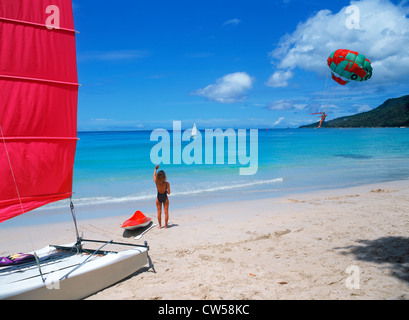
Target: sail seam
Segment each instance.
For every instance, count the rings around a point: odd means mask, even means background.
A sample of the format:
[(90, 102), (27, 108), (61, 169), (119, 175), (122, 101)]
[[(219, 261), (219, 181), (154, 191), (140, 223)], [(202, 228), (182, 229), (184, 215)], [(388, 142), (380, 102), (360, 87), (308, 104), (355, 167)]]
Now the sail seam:
[(2, 17), (0, 17), (0, 21), (8, 22), (11, 23), (15, 23), (19, 24), (28, 25), (36, 27), (44, 27), (48, 29), (50, 30), (53, 29), (58, 30), (71, 32), (76, 33), (80, 33), (77, 31), (72, 29), (64, 28), (59, 27), (59, 28), (54, 27), (50, 29), (49, 28), (49, 26), (42, 24), (29, 21), (19, 20)]
[(80, 86), (80, 84), (71, 82), (57, 81), (59, 80), (43, 79), (37, 78), (25, 77), (9, 75), (1, 75), (0, 73), (0, 78), (3, 78), (17, 80), (22, 80), (38, 82), (42, 82), (51, 83), (68, 85), (75, 86)]
[(9, 140), (79, 140), (79, 138), (75, 137), (32, 137), (26, 136), (28, 137), (23, 136), (25, 137), (3, 137), (3, 139), (4, 141)]
[[(21, 205), (34, 199), (40, 200), (43, 199), (47, 199), (51, 197), (60, 200), (66, 199), (72, 196), (73, 192), (64, 192), (62, 193), (42, 194), (40, 195), (19, 197), (18, 199)], [(16, 199), (10, 199), (8, 200), (4, 200), (0, 201), (0, 204), (9, 203), (16, 203)]]

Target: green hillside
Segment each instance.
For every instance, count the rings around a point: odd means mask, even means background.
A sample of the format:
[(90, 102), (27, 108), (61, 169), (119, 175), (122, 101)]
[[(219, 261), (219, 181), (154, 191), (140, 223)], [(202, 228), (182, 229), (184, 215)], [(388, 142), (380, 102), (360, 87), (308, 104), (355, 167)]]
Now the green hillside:
[[(342, 117), (332, 120), (324, 122), (321, 127), (334, 128), (366, 127), (394, 127), (409, 126), (409, 95), (398, 98), (390, 99), (387, 100), (381, 105), (371, 111), (365, 112), (350, 116)], [(308, 125), (302, 126), (299, 128), (314, 128), (318, 126), (319, 122)]]

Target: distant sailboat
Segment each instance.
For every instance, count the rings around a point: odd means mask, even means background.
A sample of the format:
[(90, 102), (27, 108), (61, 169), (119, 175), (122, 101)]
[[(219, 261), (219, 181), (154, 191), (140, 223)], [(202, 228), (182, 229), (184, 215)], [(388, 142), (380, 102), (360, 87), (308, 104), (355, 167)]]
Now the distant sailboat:
[(191, 137), (192, 138), (194, 138), (197, 134), (197, 128), (195, 123), (194, 123), (192, 128)]
[[(52, 202), (72, 197), (73, 170), (77, 140), (77, 104), (78, 88), (74, 26), (71, 0), (0, 0), (0, 204), (0, 223)], [(107, 287), (131, 275), (149, 262), (147, 242), (143, 245), (84, 239), (79, 236), (72, 200), (70, 206), (76, 232), (76, 242), (64, 245), (51, 245), (24, 255), (11, 255), (0, 260), (0, 299), (81, 299)], [(128, 249), (120, 251), (108, 251), (103, 248), (109, 244), (127, 245)], [(84, 243), (100, 243), (94, 248), (84, 248)], [(20, 257), (29, 257), (29, 260), (19, 261)], [(3, 245), (8, 241), (3, 239)]]

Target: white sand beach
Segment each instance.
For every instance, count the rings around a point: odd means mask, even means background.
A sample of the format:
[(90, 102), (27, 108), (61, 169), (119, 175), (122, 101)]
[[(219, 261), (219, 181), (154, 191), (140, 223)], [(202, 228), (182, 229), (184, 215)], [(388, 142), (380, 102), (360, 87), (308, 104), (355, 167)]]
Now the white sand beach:
[[(85, 237), (135, 243), (148, 242), (155, 271), (144, 268), (133, 276), (87, 298), (91, 300), (116, 299), (160, 300), (173, 299), (179, 300), (200, 299), (354, 299), (409, 299), (409, 181), (393, 181), (343, 189), (294, 194), (279, 198), (218, 203), (186, 208), (173, 211), (171, 201), (169, 229), (154, 228), (138, 241), (134, 240), (134, 233), (122, 231), (120, 224), (129, 217), (116, 217), (79, 221), (79, 228)], [(75, 236), (71, 223), (30, 227), (30, 245), (39, 248), (52, 242), (60, 244), (73, 241)], [(27, 238), (21, 232), (11, 228), (1, 230), (2, 238), (7, 239), (7, 248), (2, 246), (1, 253), (20, 251)], [(156, 221), (156, 211), (144, 213)]]

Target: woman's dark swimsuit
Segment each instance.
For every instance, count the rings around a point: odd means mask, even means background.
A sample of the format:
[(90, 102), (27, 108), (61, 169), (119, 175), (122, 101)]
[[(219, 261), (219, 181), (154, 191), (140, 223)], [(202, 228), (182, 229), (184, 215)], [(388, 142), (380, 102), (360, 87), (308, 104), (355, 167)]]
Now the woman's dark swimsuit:
[(163, 193), (159, 193), (159, 190), (157, 194), (157, 198), (159, 202), (160, 203), (165, 203), (167, 199), (167, 186), (166, 184), (165, 192)]

